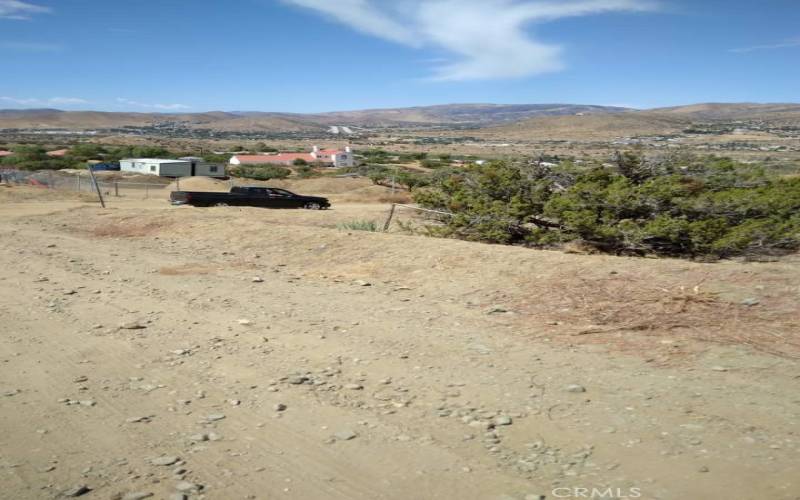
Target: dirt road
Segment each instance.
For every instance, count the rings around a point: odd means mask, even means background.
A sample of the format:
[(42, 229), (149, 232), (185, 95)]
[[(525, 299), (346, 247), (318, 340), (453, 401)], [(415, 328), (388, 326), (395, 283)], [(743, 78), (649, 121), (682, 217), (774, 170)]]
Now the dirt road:
[[(543, 252), (400, 235), (339, 231), (333, 219), (358, 213), (380, 214), (384, 207), (343, 206), (340, 212), (284, 212), (230, 208), (196, 209), (122, 203), (108, 210), (71, 201), (49, 201), (38, 204), (5, 202), (0, 207), (0, 483), (3, 498), (152, 498), (441, 499), (587, 498), (594, 488), (606, 498), (687, 499), (800, 499), (800, 391), (796, 308), (800, 275), (796, 259), (764, 264), (708, 264)], [(655, 289), (670, 293), (669, 309), (644, 302)], [(630, 317), (651, 321), (647, 330)], [(700, 328), (680, 326), (691, 318)], [(591, 289), (603, 294), (592, 304)]]

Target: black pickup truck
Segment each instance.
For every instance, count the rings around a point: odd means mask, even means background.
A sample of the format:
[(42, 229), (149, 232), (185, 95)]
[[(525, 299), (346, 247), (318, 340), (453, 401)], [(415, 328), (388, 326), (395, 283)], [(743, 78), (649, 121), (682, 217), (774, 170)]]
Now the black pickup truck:
[(230, 193), (214, 192), (175, 191), (170, 194), (170, 202), (174, 205), (181, 205), (185, 204), (202, 207), (215, 206), (249, 206), (271, 208), (303, 208), (315, 210), (326, 209), (330, 207), (329, 199), (322, 197), (300, 195), (278, 188), (251, 186), (237, 186), (231, 188)]

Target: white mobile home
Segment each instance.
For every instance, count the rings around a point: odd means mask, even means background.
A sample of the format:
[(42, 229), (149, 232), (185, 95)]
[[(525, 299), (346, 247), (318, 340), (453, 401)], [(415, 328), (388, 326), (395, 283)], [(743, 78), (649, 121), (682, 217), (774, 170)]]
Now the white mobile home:
[(225, 177), (225, 169), (223, 165), (206, 163), (204, 159), (199, 157), (181, 157), (179, 160), (191, 162), (191, 176)]
[(224, 167), (217, 165), (207, 164), (199, 158), (188, 157), (176, 160), (170, 159), (149, 159), (145, 158), (129, 159), (120, 160), (120, 170), (124, 172), (129, 172), (148, 175), (153, 175), (165, 177), (179, 177), (198, 176), (221, 177), (225, 175)]

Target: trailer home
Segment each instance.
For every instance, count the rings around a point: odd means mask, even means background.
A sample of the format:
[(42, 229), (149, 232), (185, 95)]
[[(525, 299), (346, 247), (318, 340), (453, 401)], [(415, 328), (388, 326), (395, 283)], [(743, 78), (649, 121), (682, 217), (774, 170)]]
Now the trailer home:
[(129, 172), (147, 175), (153, 175), (165, 177), (180, 177), (197, 176), (220, 177), (225, 176), (224, 167), (218, 165), (205, 163), (201, 158), (187, 157), (175, 160), (173, 159), (149, 159), (145, 158), (120, 160), (120, 170), (124, 172)]

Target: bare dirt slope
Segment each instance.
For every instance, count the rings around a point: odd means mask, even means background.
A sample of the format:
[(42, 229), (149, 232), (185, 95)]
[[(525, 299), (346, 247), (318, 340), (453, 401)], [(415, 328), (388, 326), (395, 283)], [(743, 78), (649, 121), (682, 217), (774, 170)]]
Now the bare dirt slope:
[(75, 200), (14, 202), (5, 197), (0, 204), (0, 487), (5, 498), (38, 499), (85, 491), (85, 498), (121, 498), (135, 492), (166, 499), (182, 488), (190, 498), (402, 499), (415, 498), (505, 499), (575, 497), (569, 488), (613, 488), (618, 497), (637, 493), (647, 499), (794, 499), (800, 496), (798, 448), (798, 262), (696, 264), (687, 262), (572, 255), (390, 234), (350, 233), (331, 228), (336, 218), (362, 211), (377, 215), (384, 207), (346, 206), (327, 212), (175, 208), (153, 203), (117, 203), (107, 210)]

